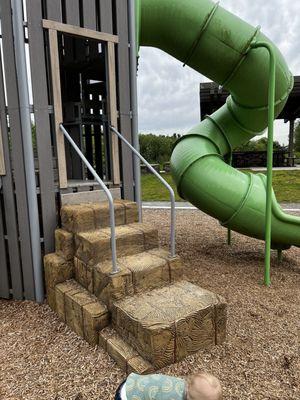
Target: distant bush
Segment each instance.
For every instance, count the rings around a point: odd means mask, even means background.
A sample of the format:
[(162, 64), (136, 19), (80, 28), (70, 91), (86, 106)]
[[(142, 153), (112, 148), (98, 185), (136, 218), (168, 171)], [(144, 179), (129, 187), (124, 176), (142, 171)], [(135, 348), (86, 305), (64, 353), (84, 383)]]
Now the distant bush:
[[(267, 147), (268, 139), (264, 137), (257, 140), (252, 140), (239, 147), (234, 150), (243, 152), (250, 151), (266, 151)], [(276, 151), (282, 150), (286, 150), (286, 147), (282, 145), (277, 141), (274, 141), (273, 149)]]
[(161, 164), (170, 160), (172, 152), (173, 147), (176, 141), (181, 136), (177, 134), (173, 134), (172, 136), (161, 135), (147, 134), (139, 134), (140, 149), (141, 153), (144, 158), (151, 163), (157, 163)]

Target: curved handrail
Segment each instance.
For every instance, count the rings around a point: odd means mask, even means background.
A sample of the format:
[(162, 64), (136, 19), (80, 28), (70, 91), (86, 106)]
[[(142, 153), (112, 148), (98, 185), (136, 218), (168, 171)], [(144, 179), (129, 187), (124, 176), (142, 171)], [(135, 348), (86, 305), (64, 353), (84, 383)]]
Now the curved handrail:
[(114, 203), (112, 195), (107, 187), (98, 175), (95, 170), (86, 158), (82, 152), (71, 137), (62, 124), (60, 124), (60, 128), (64, 135), (77, 153), (88, 169), (94, 177), (104, 191), (107, 197), (109, 204), (110, 217), (111, 239), (112, 263), (112, 270), (111, 274), (116, 274), (120, 272), (120, 270), (117, 264), (116, 242), (115, 219)]
[(176, 220), (175, 199), (175, 195), (174, 191), (170, 185), (166, 181), (136, 149), (127, 141), (121, 133), (116, 130), (113, 126), (109, 126), (111, 131), (115, 133), (130, 149), (147, 167), (160, 181), (168, 190), (170, 194), (171, 206), (171, 212), (170, 245), (170, 254), (172, 258), (176, 256), (176, 241), (175, 237), (176, 235), (175, 228)]

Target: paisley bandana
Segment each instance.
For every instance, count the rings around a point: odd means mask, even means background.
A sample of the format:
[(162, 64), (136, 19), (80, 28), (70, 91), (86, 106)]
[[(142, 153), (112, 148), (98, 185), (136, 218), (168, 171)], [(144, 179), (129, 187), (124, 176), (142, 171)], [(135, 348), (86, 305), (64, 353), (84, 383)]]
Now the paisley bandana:
[(185, 381), (181, 379), (164, 375), (160, 375), (158, 374), (142, 376), (135, 374), (130, 374), (126, 382), (126, 395), (128, 400), (184, 400), (186, 396), (185, 395)]

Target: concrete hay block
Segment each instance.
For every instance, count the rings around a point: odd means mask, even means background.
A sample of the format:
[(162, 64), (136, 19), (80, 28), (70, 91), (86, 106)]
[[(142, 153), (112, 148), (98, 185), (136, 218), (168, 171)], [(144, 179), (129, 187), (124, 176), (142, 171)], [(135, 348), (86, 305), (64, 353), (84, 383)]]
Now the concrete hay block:
[(208, 309), (200, 310), (181, 319), (176, 322), (176, 343), (175, 350), (176, 348), (175, 359), (177, 362), (183, 359), (187, 356), (195, 353), (202, 349), (207, 349), (213, 346), (215, 342), (214, 320), (213, 316), (214, 310), (212, 306)]
[(90, 266), (94, 266), (100, 262), (110, 258), (111, 257), (110, 238), (106, 232), (100, 231), (95, 231), (77, 234), (75, 238), (76, 246), (76, 257), (82, 261), (86, 264)]
[(56, 254), (68, 261), (70, 261), (73, 259), (75, 251), (75, 247), (74, 238), (73, 234), (65, 230), (61, 229), (57, 229), (55, 232), (55, 242)]
[(67, 205), (62, 207), (61, 212), (61, 217), (62, 225), (63, 229), (74, 233), (90, 231), (96, 229), (95, 225), (94, 212), (93, 208), (87, 204), (81, 205)]
[(74, 257), (74, 273), (76, 281), (91, 293), (93, 293), (93, 268), (82, 261), (76, 257)]
[(91, 303), (92, 301), (91, 296), (85, 291), (80, 290), (75, 293), (71, 291), (65, 294), (65, 306), (66, 322), (69, 327), (79, 336), (84, 337), (83, 313), (83, 306)]
[[(95, 228), (98, 229), (108, 227), (110, 226), (110, 217), (109, 206), (108, 202), (102, 202), (98, 203), (94, 203), (90, 205), (92, 208), (94, 212)], [(116, 226), (123, 225), (125, 224), (125, 206), (117, 201), (114, 202), (115, 220)]]
[(119, 266), (122, 270), (117, 274), (111, 275), (112, 267), (111, 261), (106, 263), (97, 265), (94, 269), (94, 293), (98, 299), (102, 301), (110, 308), (112, 302), (120, 299), (126, 296), (131, 296), (134, 292), (132, 279), (132, 275), (131, 271), (127, 269), (119, 262)]
[(181, 280), (183, 277), (183, 265), (181, 260), (180, 257), (177, 256), (173, 258), (169, 257), (168, 260), (169, 267), (170, 271), (170, 280), (171, 282), (175, 282)]
[(135, 292), (141, 292), (163, 286), (169, 284), (170, 278), (168, 261), (146, 252), (144, 252), (139, 254), (126, 257), (122, 259), (122, 261), (126, 268), (132, 272), (133, 284)]
[(108, 327), (106, 328), (105, 328), (99, 332), (99, 340), (98, 345), (106, 351), (107, 351), (107, 343), (108, 339), (113, 337), (116, 333), (115, 332), (112, 328)]
[(47, 302), (51, 309), (56, 312), (56, 298), (55, 289), (49, 288), (47, 291)]
[(90, 303), (82, 307), (83, 311), (83, 321), (84, 337), (90, 345), (95, 346), (98, 344), (99, 331), (100, 331), (109, 325), (110, 318), (107, 307), (97, 301), (92, 302), (94, 303)]
[[(75, 241), (76, 243), (76, 257), (91, 266), (92, 266), (105, 261), (111, 259), (110, 228), (106, 228), (97, 231), (81, 233), (76, 235)], [(140, 253), (140, 252), (144, 251), (144, 235), (142, 231), (125, 225), (117, 227), (116, 236), (116, 240), (118, 257)]]
[(56, 307), (56, 311), (59, 317), (62, 321), (66, 322), (65, 301), (65, 297), (66, 293), (71, 292), (74, 294), (78, 292), (80, 289), (78, 285), (73, 281), (72, 280), (57, 285), (55, 288)]
[(215, 318), (216, 340), (216, 344), (219, 345), (223, 344), (226, 340), (227, 326), (227, 304), (225, 303), (225, 299), (220, 296), (218, 296), (218, 302), (215, 306), (215, 311), (216, 313)]
[(138, 353), (128, 344), (117, 335), (114, 335), (114, 336), (108, 339), (107, 342), (107, 346), (106, 348), (109, 355), (116, 361), (120, 368), (121, 368), (126, 371), (127, 367), (127, 362), (132, 358), (138, 356)]
[[(181, 281), (170, 285), (115, 302), (112, 308), (112, 320), (115, 330), (133, 347), (137, 350), (140, 355), (152, 364), (156, 369), (181, 360), (186, 356), (194, 353), (201, 349), (208, 348), (216, 343), (216, 335), (220, 335), (221, 340), (225, 339), (224, 322), (226, 318), (224, 302), (221, 298), (213, 293), (185, 281)], [(221, 330), (217, 334), (217, 329)]]
[(153, 227), (152, 225), (143, 223), (138, 223), (136, 224), (132, 224), (131, 226), (140, 231), (144, 234), (144, 246), (145, 250), (150, 250), (154, 248), (157, 248), (159, 244), (158, 239), (158, 230), (154, 228)]
[(125, 207), (125, 211), (126, 217), (125, 219), (127, 224), (137, 223), (139, 220), (138, 207), (136, 203), (134, 202), (129, 201), (125, 201), (124, 203)]
[(127, 363), (127, 372), (126, 370), (127, 375), (131, 374), (132, 373), (136, 373), (140, 375), (149, 374), (153, 373), (154, 369), (152, 365), (141, 357), (142, 356), (138, 356), (131, 358)]
[(54, 253), (44, 256), (44, 265), (45, 277), (46, 285), (47, 289), (54, 289), (56, 285), (72, 278), (73, 274), (73, 262), (67, 261), (61, 257)]

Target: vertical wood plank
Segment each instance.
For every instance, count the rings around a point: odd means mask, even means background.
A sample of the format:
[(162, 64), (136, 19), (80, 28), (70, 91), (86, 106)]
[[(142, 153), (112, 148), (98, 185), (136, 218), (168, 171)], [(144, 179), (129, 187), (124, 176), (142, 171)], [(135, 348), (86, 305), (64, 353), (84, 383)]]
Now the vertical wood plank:
[[(33, 266), (31, 242), (30, 230), (29, 229), (30, 224), (28, 212), (30, 206), (27, 199), (26, 188), (25, 168), (22, 137), (22, 128), (20, 118), (20, 108), (18, 95), (17, 78), (14, 49), (14, 40), (11, 13), (11, 5), (10, 0), (1, 0), (2, 22), (4, 64), (6, 80), (7, 94), (8, 110), (11, 132), (14, 132), (11, 136), (11, 156), (14, 173), (14, 178), (17, 207), (18, 223), (20, 240), (22, 271), (25, 298), (29, 300), (35, 300), (35, 296)], [(15, 280), (14, 297), (21, 298), (20, 294), (21, 286), (20, 284), (19, 271), (11, 269), (12, 274), (16, 273)]]
[[(118, 129), (117, 101), (116, 75), (115, 71), (116, 67), (115, 51), (115, 47), (114, 43), (108, 42), (107, 46), (108, 52), (108, 82), (109, 90), (108, 94), (109, 102), (109, 120), (112, 126)], [(120, 170), (119, 147), (119, 141), (116, 135), (110, 132), (108, 133), (113, 135), (111, 143), (112, 145), (112, 159), (113, 177), (113, 181), (116, 185), (120, 184)]]
[(84, 0), (83, 3), (83, 22), (84, 28), (86, 28), (96, 30), (97, 23), (96, 18), (97, 20), (96, 9), (96, 4), (95, 0)]
[(1, 123), (0, 125), (0, 176), (4, 176), (6, 173), (5, 163), (4, 159), (4, 155), (3, 142), (2, 134)]
[(47, 0), (47, 18), (50, 20), (52, 20), (60, 22), (62, 21), (62, 13), (61, 0)]
[(66, 10), (66, 20), (67, 24), (78, 26), (80, 26), (80, 21), (79, 4), (79, 0), (65, 0)]
[(53, 167), (53, 160), (51, 140), (50, 122), (48, 111), (48, 93), (44, 46), (44, 37), (42, 25), (42, 12), (40, 0), (27, 0), (28, 29), (30, 49), (30, 55), (33, 97), (36, 131), (37, 149), (39, 161), (39, 169), (41, 201), (45, 253), (51, 253), (54, 249), (54, 232), (57, 224), (56, 217), (56, 208)]
[[(131, 91), (130, 80), (129, 45), (128, 14), (128, 9), (127, 0), (116, 0), (117, 28), (117, 34), (119, 35), (118, 56), (118, 82), (119, 104), (120, 129), (125, 138), (132, 144), (131, 108), (130, 89)], [(133, 184), (134, 180), (133, 169), (133, 157), (131, 151), (122, 143), (122, 169), (123, 191), (124, 197), (128, 199), (134, 199), (134, 189)]]
[(60, 129), (59, 125), (63, 122), (62, 106), (61, 91), (60, 68), (59, 63), (59, 55), (58, 42), (57, 31), (49, 29), (49, 42), (51, 57), (51, 72), (52, 80), (54, 111), (56, 139), (57, 149), (58, 167), (60, 188), (68, 188), (67, 177), (66, 162), (65, 147), (64, 136)]

